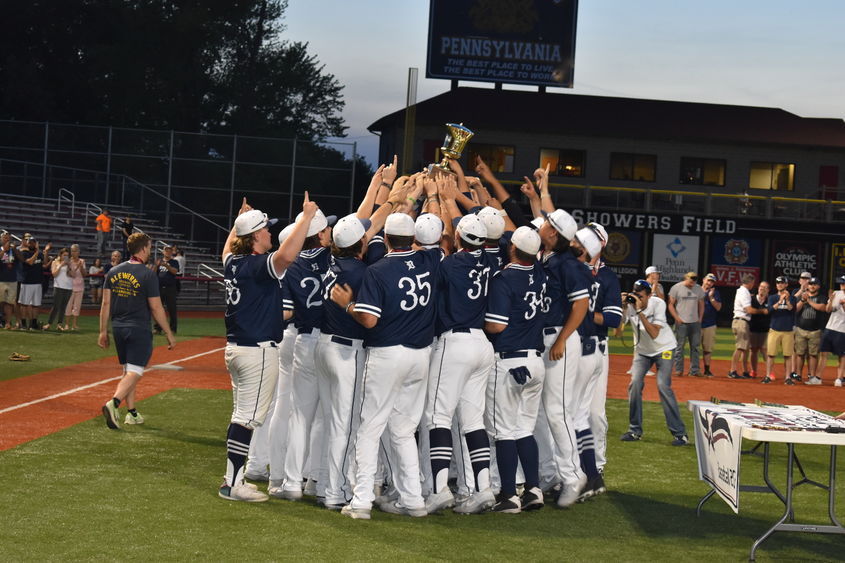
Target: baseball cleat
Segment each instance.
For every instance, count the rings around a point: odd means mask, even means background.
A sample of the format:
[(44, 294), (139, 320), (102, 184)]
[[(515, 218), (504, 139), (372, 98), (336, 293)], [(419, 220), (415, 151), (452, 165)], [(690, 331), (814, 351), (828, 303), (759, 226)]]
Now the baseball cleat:
[(576, 482), (571, 485), (566, 485), (561, 492), (557, 500), (557, 506), (561, 508), (568, 508), (577, 502), (584, 492), (587, 486), (587, 477), (583, 473)]
[(137, 425), (144, 424), (145, 420), (141, 414), (136, 412), (134, 416), (132, 413), (127, 413), (127, 414), (124, 420), (124, 424), (133, 425)]
[(417, 508), (409, 508), (402, 505), (397, 501), (384, 503), (378, 507), (383, 512), (400, 515), (404, 515), (414, 517), (423, 517), (429, 515), (425, 507)]
[(108, 428), (113, 429), (119, 429), (118, 409), (114, 406), (114, 402), (111, 398), (102, 408), (103, 415)]
[(342, 515), (349, 517), (353, 519), (371, 520), (371, 513), (370, 509), (354, 508), (350, 505), (344, 505), (340, 511)]
[(456, 505), (454, 509), (454, 513), (465, 514), (478, 514), (494, 506), (496, 499), (491, 489), (487, 488), (472, 495), (463, 502)]
[(317, 481), (309, 478), (304, 488), (303, 494), (306, 496), (317, 496)]
[(440, 492), (432, 494), (427, 497), (425, 503), (425, 508), (428, 514), (432, 514), (443, 510), (455, 506), (455, 499), (452, 493), (448, 488)]
[(544, 500), (543, 491), (538, 487), (533, 487), (522, 494), (521, 501), (522, 511), (527, 511), (538, 510), (542, 508), (544, 504)]
[(518, 496), (514, 495), (509, 497), (500, 494), (499, 498), (491, 510), (494, 512), (509, 514), (517, 514), (521, 512), (521, 502)]
[(229, 486), (224, 483), (219, 489), (218, 494), (221, 498), (234, 501), (253, 502), (263, 502), (269, 499), (268, 495), (259, 491), (252, 486), (245, 484), (234, 486)]
[(285, 500), (298, 501), (302, 499), (302, 491), (298, 490), (287, 490), (282, 487), (271, 487), (268, 492), (271, 496)]
[(263, 482), (269, 482), (269, 471), (261, 472), (245, 471), (244, 477), (252, 481)]
[(601, 474), (598, 475), (598, 476), (592, 479), (588, 482), (588, 486), (592, 491), (592, 496), (597, 496), (603, 494), (607, 491), (605, 483)]
[(383, 494), (379, 496), (374, 500), (374, 504), (377, 506), (384, 504), (393, 502), (399, 499), (399, 494), (397, 490), (393, 487), (388, 487)]

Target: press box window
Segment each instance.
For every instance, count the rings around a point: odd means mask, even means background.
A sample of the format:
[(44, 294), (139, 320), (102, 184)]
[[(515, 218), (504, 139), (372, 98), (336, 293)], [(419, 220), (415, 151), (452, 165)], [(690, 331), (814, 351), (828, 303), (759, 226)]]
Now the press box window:
[(610, 160), (610, 178), (616, 180), (654, 182), (656, 177), (656, 155), (650, 155), (627, 153), (611, 153)]
[(540, 168), (545, 168), (548, 163), (551, 175), (570, 177), (584, 177), (585, 152), (581, 150), (559, 149), (541, 149), (540, 154)]
[(795, 164), (787, 163), (751, 162), (750, 166), (749, 181), (749, 188), (785, 191), (792, 191), (794, 188)]
[(719, 159), (713, 159), (686, 157), (682, 157), (681, 160), (679, 184), (696, 185), (725, 186), (725, 181), (726, 161)]
[(514, 169), (514, 147), (488, 144), (477, 144), (471, 142), (465, 151), (469, 159), (467, 165), (471, 171), (474, 169), (475, 157), (480, 156), (493, 172), (506, 173), (512, 173)]

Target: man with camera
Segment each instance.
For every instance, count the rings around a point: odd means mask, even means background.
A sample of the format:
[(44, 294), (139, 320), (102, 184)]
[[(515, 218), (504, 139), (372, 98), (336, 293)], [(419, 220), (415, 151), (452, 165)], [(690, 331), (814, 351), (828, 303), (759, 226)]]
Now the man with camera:
[(675, 446), (682, 446), (689, 443), (676, 399), (671, 387), (671, 375), (673, 364), (673, 352), (677, 344), (675, 337), (666, 320), (666, 305), (664, 301), (651, 295), (651, 285), (644, 280), (636, 280), (631, 293), (623, 293), (623, 302), (625, 306), (624, 321), (631, 323), (634, 335), (635, 355), (629, 387), (629, 430), (621, 437), (622, 441), (636, 441), (642, 438), (642, 391), (646, 372), (652, 365), (656, 366), (658, 390), (668, 427), (674, 438), (671, 443)]

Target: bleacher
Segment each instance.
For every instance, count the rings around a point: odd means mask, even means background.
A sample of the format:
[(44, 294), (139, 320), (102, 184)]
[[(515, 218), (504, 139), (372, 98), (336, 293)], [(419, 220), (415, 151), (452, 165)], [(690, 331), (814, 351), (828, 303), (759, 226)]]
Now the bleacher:
[[(48, 200), (0, 192), (3, 204), (0, 208), (0, 229), (9, 231), (18, 240), (26, 231), (36, 237), (43, 248), (48, 242), (52, 242), (51, 256), (55, 256), (60, 249), (75, 243), (79, 245), (87, 266), (93, 263), (96, 252), (95, 218), (103, 207), (91, 202)], [(178, 303), (181, 310), (222, 310), (224, 306), (224, 293), (222, 283), (213, 279), (222, 269), (218, 251), (196, 246), (175, 231), (160, 224), (133, 208), (114, 205), (107, 205), (113, 220), (112, 235), (107, 244), (107, 251), (122, 250), (123, 239), (119, 232), (124, 217), (131, 217), (136, 230), (141, 230), (152, 237), (154, 245), (152, 261), (161, 255), (162, 243), (174, 244), (183, 250), (186, 261)], [(50, 307), (52, 300), (52, 290), (45, 295), (43, 307)], [(86, 294), (83, 308), (95, 308)]]

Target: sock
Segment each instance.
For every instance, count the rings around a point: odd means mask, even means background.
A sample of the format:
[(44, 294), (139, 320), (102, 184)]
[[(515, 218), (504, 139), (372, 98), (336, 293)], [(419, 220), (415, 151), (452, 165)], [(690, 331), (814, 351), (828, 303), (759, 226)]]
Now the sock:
[(501, 483), (501, 495), (508, 499), (516, 494), (516, 473), (518, 461), (518, 456), (516, 442), (515, 440), (500, 440), (495, 442), (497, 461)]
[(244, 467), (250, 444), (253, 430), (234, 423), (230, 423), (227, 434), (227, 464), (225, 478), (225, 484), (229, 486), (236, 486), (242, 484), (243, 480)]
[(578, 446), (581, 470), (586, 474), (588, 479), (591, 480), (599, 476), (598, 470), (596, 466), (594, 439), (591, 429), (588, 428), (580, 431), (576, 431), (576, 435)]
[(116, 397), (112, 398), (115, 408), (119, 408), (121, 403), (121, 400)]
[(484, 428), (465, 434), (465, 439), (469, 453), (471, 464), (475, 479), (475, 485), (476, 491), (482, 491), (490, 487), (490, 450), (489, 439)]
[(515, 441), (518, 452), (519, 461), (521, 462), (525, 479), (525, 489), (528, 490), (532, 488), (539, 487), (539, 456), (538, 447), (535, 439), (532, 435)]
[(448, 489), (448, 478), (450, 462), (452, 457), (453, 448), (451, 430), (447, 428), (434, 428), (429, 431), (431, 468), (434, 482), (434, 492), (438, 493)]

